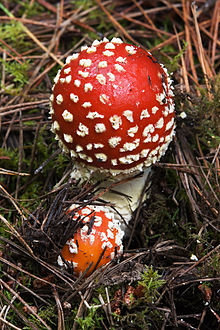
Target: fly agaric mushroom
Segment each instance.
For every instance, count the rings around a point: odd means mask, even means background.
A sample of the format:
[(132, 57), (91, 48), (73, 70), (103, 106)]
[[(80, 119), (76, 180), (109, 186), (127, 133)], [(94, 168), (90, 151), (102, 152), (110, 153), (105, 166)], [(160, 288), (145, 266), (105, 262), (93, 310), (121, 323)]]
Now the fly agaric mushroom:
[[(120, 228), (119, 221), (114, 219), (114, 215), (107, 207), (99, 206), (87, 206), (81, 209), (80, 209), (74, 213), (72, 220), (75, 221), (80, 219), (82, 221), (83, 227), (79, 228), (72, 238), (67, 241), (61, 252), (62, 257), (58, 256), (58, 265), (64, 266), (63, 259), (72, 264), (75, 275), (79, 276), (91, 265), (85, 276), (89, 275), (97, 268), (108, 263), (114, 258), (116, 253), (121, 254), (123, 250), (122, 240), (124, 233)], [(80, 207), (74, 204), (69, 208), (68, 213)]]
[(54, 80), (55, 82), (51, 99), (52, 128), (65, 151), (70, 151), (71, 155), (79, 165), (80, 172), (83, 164), (88, 171), (116, 175), (122, 173), (130, 174), (135, 171), (140, 171), (158, 161), (165, 152), (173, 137), (175, 128), (174, 117), (173, 86), (165, 67), (161, 64), (148, 52), (139, 47), (124, 43), (118, 38), (114, 38), (110, 41), (104, 37), (103, 41), (95, 40), (90, 47), (84, 46), (80, 52), (68, 57), (65, 65), (58, 73)]

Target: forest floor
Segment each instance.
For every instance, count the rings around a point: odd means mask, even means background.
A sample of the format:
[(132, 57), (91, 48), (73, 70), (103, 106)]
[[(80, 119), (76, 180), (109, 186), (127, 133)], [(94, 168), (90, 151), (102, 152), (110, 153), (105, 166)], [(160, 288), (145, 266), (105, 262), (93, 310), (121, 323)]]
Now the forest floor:
[[(0, 329), (198, 329), (211, 330), (218, 329), (220, 324), (220, 233), (220, 73), (220, 50), (219, 31), (220, 1), (205, 0), (191, 1), (158, 0), (152, 1), (126, 0), (106, 1), (96, 0), (54, 1), (40, 0), (10, 1), (2, 0), (0, 6), (0, 128), (1, 132), (0, 141)], [(150, 52), (172, 73), (175, 89), (176, 135), (164, 157), (153, 166), (152, 181), (147, 200), (141, 201), (130, 223), (131, 236), (124, 239), (124, 253), (119, 259), (96, 271), (88, 277), (76, 278), (70, 269), (62, 270), (56, 262), (66, 238), (60, 234), (66, 225), (62, 220), (71, 202), (93, 201), (94, 184), (87, 182), (82, 185), (70, 175), (74, 164), (68, 155), (62, 153), (50, 129), (49, 103), (54, 77), (68, 55), (78, 51), (82, 45), (91, 45), (94, 39), (100, 40), (104, 37), (119, 37), (124, 41), (141, 47)]]

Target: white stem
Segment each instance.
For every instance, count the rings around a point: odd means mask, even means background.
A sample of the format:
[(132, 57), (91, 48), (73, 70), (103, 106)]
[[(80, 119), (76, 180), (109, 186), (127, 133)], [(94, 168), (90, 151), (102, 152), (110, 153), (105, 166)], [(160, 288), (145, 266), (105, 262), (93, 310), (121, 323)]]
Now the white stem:
[[(144, 186), (149, 175), (151, 170), (150, 168), (146, 168), (142, 175), (137, 177), (124, 183), (115, 186), (112, 191), (107, 192), (102, 195), (102, 199), (107, 202), (113, 204), (116, 211), (115, 217), (122, 223), (125, 221), (126, 225), (131, 219), (133, 213), (138, 206), (139, 202)], [(100, 188), (104, 188), (110, 186), (108, 181), (100, 185)], [(147, 197), (145, 193), (144, 199)]]

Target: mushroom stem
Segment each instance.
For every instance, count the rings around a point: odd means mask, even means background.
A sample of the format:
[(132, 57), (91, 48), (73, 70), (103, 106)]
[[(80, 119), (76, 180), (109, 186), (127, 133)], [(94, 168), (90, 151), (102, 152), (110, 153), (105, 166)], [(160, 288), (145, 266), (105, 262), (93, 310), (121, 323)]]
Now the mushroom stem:
[[(142, 174), (127, 181), (117, 185), (112, 189), (106, 192), (102, 196), (102, 200), (110, 203), (113, 205), (113, 209), (115, 213), (115, 218), (121, 222), (123, 228), (128, 224), (132, 217), (133, 213), (137, 208), (139, 204), (140, 198), (143, 192), (144, 187), (151, 173), (151, 169), (147, 167)], [(108, 181), (100, 184), (100, 189), (108, 187), (110, 182)], [(147, 194), (145, 191), (144, 194), (143, 200), (147, 199)]]
[[(111, 211), (115, 213), (115, 218), (121, 222), (124, 231), (126, 226), (127, 228), (129, 222), (132, 218), (133, 213), (137, 208), (139, 204), (142, 193), (147, 180), (149, 180), (149, 186), (151, 181), (149, 179), (152, 172), (151, 166), (147, 168), (137, 176), (132, 177), (126, 176), (121, 175), (117, 176), (117, 181), (113, 181), (112, 176), (110, 178), (104, 174), (96, 171), (92, 173), (88, 171), (85, 167), (83, 167), (76, 165), (73, 172), (71, 174), (72, 178), (79, 180), (82, 185), (87, 179), (91, 182), (96, 182), (100, 181), (101, 183), (97, 188), (96, 197), (100, 192), (102, 190), (108, 190), (102, 194), (101, 199), (103, 201), (112, 204)], [(147, 197), (147, 194), (145, 191), (143, 198), (144, 201)], [(113, 188), (108, 189), (112, 184), (113, 182), (115, 183)], [(123, 179), (122, 183), (119, 182)]]

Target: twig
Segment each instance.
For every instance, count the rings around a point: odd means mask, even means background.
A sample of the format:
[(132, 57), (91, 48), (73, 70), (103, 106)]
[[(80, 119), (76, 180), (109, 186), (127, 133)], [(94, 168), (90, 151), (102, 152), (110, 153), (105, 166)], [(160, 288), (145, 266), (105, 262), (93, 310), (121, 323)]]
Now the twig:
[(210, 76), (210, 72), (209, 75), (207, 70), (208, 68), (208, 64), (206, 60), (205, 59), (204, 53), (204, 49), (202, 45), (202, 41), (198, 23), (197, 18), (196, 7), (194, 3), (192, 3), (192, 7), (191, 5), (194, 20), (196, 32), (197, 37), (198, 41), (199, 52), (200, 56), (199, 57), (201, 64), (202, 70), (203, 68), (204, 77), (208, 92), (208, 96), (210, 100), (212, 99), (211, 88), (211, 86), (207, 77), (212, 78), (214, 77)]
[(31, 308), (31, 306), (25, 302), (21, 296), (6, 283), (1, 279), (0, 280), (1, 285), (2, 285), (11, 293), (28, 309), (30, 313), (34, 315), (40, 322), (41, 323), (47, 328), (45, 329), (51, 330), (51, 329), (43, 319)]
[(13, 329), (18, 330), (22, 330), (22, 329), (17, 327), (11, 323), (0, 316), (0, 320), (6, 325), (11, 327)]
[(135, 44), (137, 43), (126, 31), (122, 26), (109, 12), (104, 6), (101, 2), (100, 0), (95, 0), (99, 6), (107, 16), (109, 19), (116, 27), (117, 28), (121, 31), (126, 38), (131, 41)]
[(53, 294), (55, 298), (56, 303), (58, 312), (58, 326), (57, 330), (65, 330), (65, 319), (63, 310), (62, 305), (60, 301), (58, 293), (54, 285), (53, 290)]
[(31, 248), (30, 247), (25, 241), (22, 237), (14, 228), (0, 213), (0, 220), (8, 227), (10, 231), (20, 242), (28, 251), (32, 256), (34, 254)]
[(183, 276), (188, 273), (196, 267), (206, 259), (212, 254), (218, 250), (220, 249), (220, 245), (217, 245), (217, 246), (204, 256), (196, 262), (190, 267), (186, 270), (182, 272), (181, 276)]

